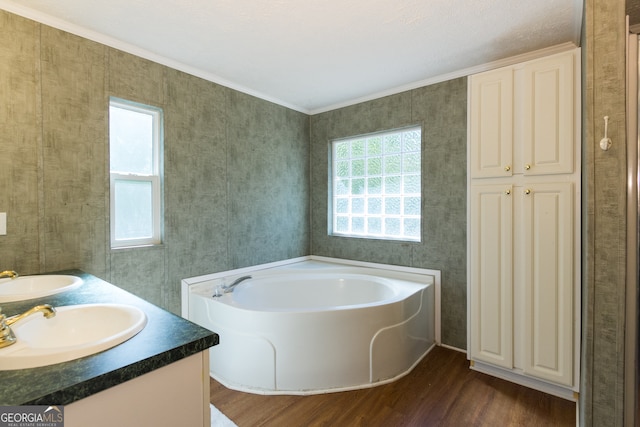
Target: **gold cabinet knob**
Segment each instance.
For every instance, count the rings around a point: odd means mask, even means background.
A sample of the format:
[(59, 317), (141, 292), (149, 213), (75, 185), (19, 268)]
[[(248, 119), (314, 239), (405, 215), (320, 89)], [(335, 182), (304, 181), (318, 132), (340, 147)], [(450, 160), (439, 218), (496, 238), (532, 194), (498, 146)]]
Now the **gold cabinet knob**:
[(504, 170), (508, 172), (511, 170), (511, 166), (509, 165), (508, 165), (504, 167)]
[(531, 189), (527, 189), (523, 192), (527, 195), (531, 194)]
[(504, 193), (505, 195), (509, 195), (511, 194), (511, 190), (509, 189), (505, 190)]
[(525, 163), (525, 170), (529, 170), (531, 169), (531, 165), (527, 163), (526, 165)]

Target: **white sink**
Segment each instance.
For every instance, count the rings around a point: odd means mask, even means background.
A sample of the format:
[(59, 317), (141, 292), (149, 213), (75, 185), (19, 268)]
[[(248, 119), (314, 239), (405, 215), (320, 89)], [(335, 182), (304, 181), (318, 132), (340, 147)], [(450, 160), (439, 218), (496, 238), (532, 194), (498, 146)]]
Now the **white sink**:
[(81, 278), (70, 275), (32, 275), (30, 276), (19, 276), (14, 279), (6, 278), (0, 279), (0, 303), (12, 302), (48, 296), (74, 289), (80, 286), (84, 282)]
[(144, 328), (147, 320), (143, 311), (134, 306), (114, 304), (85, 304), (68, 306), (56, 307), (56, 316), (48, 319), (41, 313), (35, 313), (11, 326), (17, 340), (15, 344), (0, 349), (0, 370), (10, 370), (30, 368), (54, 364), (72, 360), (97, 353), (113, 347), (131, 338)]

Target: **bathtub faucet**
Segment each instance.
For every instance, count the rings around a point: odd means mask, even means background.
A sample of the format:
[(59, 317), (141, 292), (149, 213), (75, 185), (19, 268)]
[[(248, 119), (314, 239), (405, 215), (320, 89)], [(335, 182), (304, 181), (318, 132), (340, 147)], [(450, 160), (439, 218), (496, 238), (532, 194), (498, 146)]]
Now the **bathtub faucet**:
[(244, 281), (248, 279), (251, 279), (253, 277), (250, 275), (246, 275), (248, 276), (244, 276), (240, 277), (232, 282), (232, 283), (228, 285), (224, 285), (222, 288), (224, 291), (224, 293), (228, 293), (233, 292), (234, 288), (239, 284)]
[(18, 273), (12, 270), (7, 270), (0, 272), (0, 278), (9, 278), (14, 279), (18, 277)]

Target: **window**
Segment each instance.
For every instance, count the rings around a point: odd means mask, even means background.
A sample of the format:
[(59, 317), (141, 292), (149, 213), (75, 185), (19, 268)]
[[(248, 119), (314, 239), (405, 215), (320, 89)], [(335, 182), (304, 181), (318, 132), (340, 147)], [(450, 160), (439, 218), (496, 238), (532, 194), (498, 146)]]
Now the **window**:
[(413, 127), (331, 141), (332, 186), (330, 225), (330, 234), (335, 235), (409, 241), (420, 241), (421, 235), (421, 127)]
[(161, 188), (162, 110), (157, 108), (118, 99), (111, 98), (109, 112), (110, 189), (111, 247), (135, 246), (161, 243), (161, 231), (162, 193)]

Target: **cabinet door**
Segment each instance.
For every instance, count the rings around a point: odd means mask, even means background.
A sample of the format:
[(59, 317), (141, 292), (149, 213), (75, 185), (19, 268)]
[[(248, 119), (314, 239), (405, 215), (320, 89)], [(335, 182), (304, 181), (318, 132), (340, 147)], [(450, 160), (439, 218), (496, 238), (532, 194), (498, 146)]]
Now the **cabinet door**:
[(470, 113), (470, 153), (469, 170), (472, 178), (485, 177), (503, 177), (512, 175), (513, 117), (513, 71), (511, 67), (475, 75), (470, 77), (471, 88), (469, 109)]
[(529, 375), (569, 386), (573, 384), (574, 304), (574, 222), (573, 183), (554, 183), (552, 184), (534, 184), (523, 187), (523, 227), (524, 263), (525, 321), (524, 372)]
[(509, 183), (504, 185), (491, 185), (471, 186), (470, 209), (470, 314), (470, 338), (471, 358), (511, 369), (513, 363), (512, 300), (512, 218), (513, 214), (512, 187)]
[(525, 175), (572, 173), (574, 169), (575, 120), (574, 103), (574, 53), (570, 52), (527, 63), (524, 67), (522, 104), (523, 112), (523, 167)]

